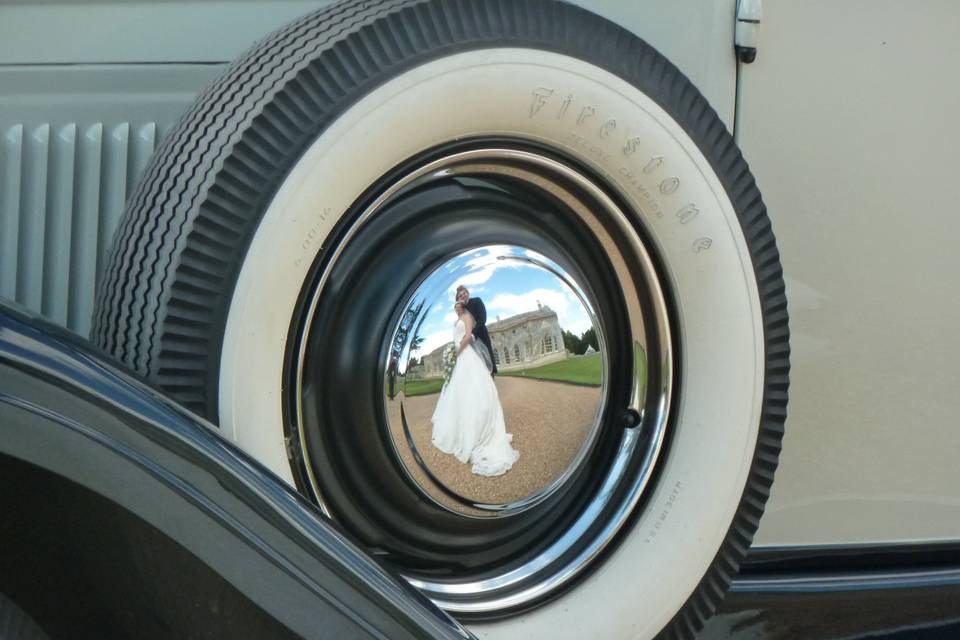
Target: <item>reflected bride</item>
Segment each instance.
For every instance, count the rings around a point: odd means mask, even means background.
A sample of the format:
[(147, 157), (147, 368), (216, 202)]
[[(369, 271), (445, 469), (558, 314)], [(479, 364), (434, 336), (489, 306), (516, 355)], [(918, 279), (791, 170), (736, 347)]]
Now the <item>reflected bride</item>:
[(487, 348), (472, 335), (474, 319), (461, 302), (457, 302), (454, 307), (458, 318), (454, 326), (454, 340), (458, 353), (452, 374), (444, 385), (432, 418), (433, 427), (432, 442), (441, 451), (454, 455), (462, 463), (471, 462), (473, 473), (486, 476), (498, 476), (508, 471), (520, 455), (511, 445), (512, 435), (506, 432), (504, 417), (498, 394), (489, 369), (490, 356), (481, 352)]

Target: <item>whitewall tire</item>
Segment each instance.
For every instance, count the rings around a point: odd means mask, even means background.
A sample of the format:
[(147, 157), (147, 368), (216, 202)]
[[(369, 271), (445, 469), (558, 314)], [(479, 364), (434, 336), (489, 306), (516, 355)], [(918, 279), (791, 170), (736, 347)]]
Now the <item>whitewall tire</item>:
[(290, 451), (305, 444), (290, 427), (291, 360), (311, 286), (334, 247), (357, 222), (358, 206), (411, 160), (450, 144), (526, 145), (567, 160), (619, 202), (654, 261), (669, 307), (673, 359), (666, 374), (672, 390), (656, 464), (642, 493), (588, 570), (541, 597), (488, 615), (464, 615), (480, 638), (689, 637), (720, 599), (752, 537), (773, 478), (785, 414), (789, 347), (786, 308), (779, 259), (764, 208), (749, 171), (722, 123), (684, 76), (642, 41), (593, 15), (562, 3), (440, 2), (342, 3), (305, 17), (259, 44), (238, 61), (204, 95), (162, 146), (133, 198), (117, 239), (98, 302), (95, 335), (99, 343), (180, 401), (217, 422), (222, 432), (291, 484), (319, 483), (315, 474), (291, 464)]

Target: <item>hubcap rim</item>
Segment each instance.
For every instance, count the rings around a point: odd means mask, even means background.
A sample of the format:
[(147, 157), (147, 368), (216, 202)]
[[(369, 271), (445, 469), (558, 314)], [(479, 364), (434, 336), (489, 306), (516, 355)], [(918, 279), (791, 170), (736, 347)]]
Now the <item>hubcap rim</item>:
[[(608, 549), (635, 511), (652, 479), (665, 441), (674, 388), (674, 344), (666, 295), (654, 259), (642, 239), (642, 225), (599, 181), (558, 155), (521, 140), (470, 141), (461, 149), (438, 151), (371, 196), (320, 263), (304, 309), (301, 336), (293, 352), (293, 404), (291, 410), (309, 490), (326, 515), (337, 516), (317, 476), (304, 411), (304, 375), (308, 357), (308, 343), (320, 302), (338, 260), (371, 222), (402, 194), (443, 180), (480, 179), (522, 186), (557, 201), (587, 231), (584, 240), (603, 252), (622, 292), (622, 321), (628, 336), (617, 335), (616, 343), (631, 352), (619, 355), (632, 361), (629, 374), (614, 382), (625, 387), (617, 407), (608, 402), (608, 358), (605, 354), (601, 407), (590, 436), (565, 474), (528, 500), (505, 504), (464, 503), (454, 511), (462, 518), (508, 519), (550, 500), (555, 493), (562, 493), (588, 458), (595, 455), (595, 442), (602, 433), (611, 453), (605, 460), (603, 478), (593, 478), (594, 491), (561, 533), (526, 558), (475, 574), (435, 577), (409, 566), (398, 566), (405, 578), (446, 610), (469, 617), (500, 616), (535, 605), (571, 582)], [(604, 355), (609, 347), (602, 317), (595, 322)], [(418, 286), (429, 276), (427, 272), (408, 285), (405, 305), (413, 298)], [(544, 265), (563, 270), (555, 256), (541, 256)], [(395, 365), (383, 357), (380, 366), (385, 380)], [(591, 297), (590, 284), (573, 278), (587, 300)], [(413, 480), (423, 498), (437, 502)], [(478, 248), (474, 245), (461, 247), (461, 252)], [(527, 248), (515, 245), (513, 253)]]

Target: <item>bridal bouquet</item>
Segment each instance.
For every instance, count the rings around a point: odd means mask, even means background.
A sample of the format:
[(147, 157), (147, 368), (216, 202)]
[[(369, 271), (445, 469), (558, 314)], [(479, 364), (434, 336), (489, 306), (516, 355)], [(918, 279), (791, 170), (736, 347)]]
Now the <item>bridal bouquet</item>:
[(449, 344), (443, 353), (444, 371), (444, 386), (450, 381), (457, 359), (457, 350), (455, 344)]

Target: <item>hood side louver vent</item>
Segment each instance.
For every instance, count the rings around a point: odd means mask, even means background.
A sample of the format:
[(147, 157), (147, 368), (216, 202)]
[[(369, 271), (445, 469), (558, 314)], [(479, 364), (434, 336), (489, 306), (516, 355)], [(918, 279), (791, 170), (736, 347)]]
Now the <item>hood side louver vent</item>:
[(154, 150), (158, 136), (156, 123), (99, 122), (90, 124), (65, 123), (17, 124), (5, 128), (0, 136), (0, 297), (11, 299), (80, 334), (89, 334), (95, 288), (109, 244), (120, 218), (126, 201)]

